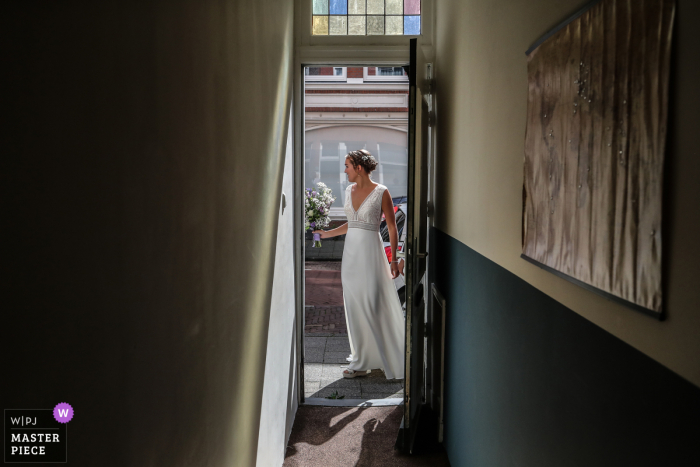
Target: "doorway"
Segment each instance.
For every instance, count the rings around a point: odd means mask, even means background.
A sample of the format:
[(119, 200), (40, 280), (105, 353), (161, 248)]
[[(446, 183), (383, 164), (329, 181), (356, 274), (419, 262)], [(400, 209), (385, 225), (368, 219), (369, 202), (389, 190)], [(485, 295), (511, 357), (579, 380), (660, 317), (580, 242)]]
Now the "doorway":
[[(372, 180), (386, 186), (392, 196), (399, 236), (397, 255), (402, 256), (406, 222), (408, 186), (408, 106), (409, 90), (408, 75), (404, 66), (304, 66), (303, 79), (303, 173), (301, 190), (317, 188), (319, 181), (330, 189), (335, 199), (330, 209), (328, 230), (344, 224), (346, 219), (343, 209), (348, 181), (344, 171), (345, 156), (350, 150), (367, 149), (379, 163)], [(303, 251), (304, 273), (304, 310), (302, 374), (303, 400), (309, 405), (354, 405), (369, 400), (374, 405), (400, 405), (404, 399), (404, 380), (386, 379), (381, 369), (373, 369), (369, 375), (350, 379), (344, 378), (342, 373), (352, 352), (342, 292), (341, 272), (345, 235), (323, 240), (320, 247), (315, 247), (311, 232), (305, 234)], [(394, 281), (396, 293), (405, 310), (405, 277), (401, 275)], [(380, 231), (388, 262), (391, 255), (388, 229), (383, 221)]]

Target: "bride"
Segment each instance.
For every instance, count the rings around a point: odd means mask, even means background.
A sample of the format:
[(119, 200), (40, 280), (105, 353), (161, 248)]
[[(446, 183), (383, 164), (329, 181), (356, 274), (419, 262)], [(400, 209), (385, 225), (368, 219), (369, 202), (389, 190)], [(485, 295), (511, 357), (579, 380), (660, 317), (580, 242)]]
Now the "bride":
[[(402, 379), (404, 375), (404, 346), (405, 328), (403, 312), (392, 279), (398, 277), (399, 269), (396, 254), (398, 239), (392, 199), (386, 187), (371, 180), (370, 175), (378, 163), (366, 149), (349, 152), (345, 160), (345, 171), (351, 184), (346, 189), (344, 209), (349, 222), (335, 229), (327, 231), (314, 231), (325, 238), (346, 234), (341, 270), (344, 301), (351, 352), (347, 369), (342, 373), (345, 378), (367, 375), (372, 369), (382, 369), (387, 379)], [(379, 232), (383, 212), (390, 236), (392, 262), (388, 264)]]

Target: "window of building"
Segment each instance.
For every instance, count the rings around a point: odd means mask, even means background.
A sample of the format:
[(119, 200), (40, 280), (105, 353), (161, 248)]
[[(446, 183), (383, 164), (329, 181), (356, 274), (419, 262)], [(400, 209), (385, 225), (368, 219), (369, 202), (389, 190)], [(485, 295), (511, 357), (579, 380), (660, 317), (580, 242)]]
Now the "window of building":
[(403, 67), (376, 67), (376, 74), (382, 76), (404, 76), (405, 74)]
[(312, 4), (312, 35), (421, 35), (421, 0), (310, 0)]
[[(372, 173), (372, 180), (386, 186), (393, 197), (407, 196), (408, 164), (408, 155), (405, 132), (383, 128), (378, 124), (374, 126), (335, 126), (331, 123), (328, 127), (305, 132), (305, 187), (312, 187), (319, 181), (326, 184), (337, 198), (331, 209), (331, 215), (341, 215), (345, 200), (345, 190), (349, 183), (344, 170), (345, 157), (350, 150), (367, 149), (373, 154), (378, 163), (377, 169)], [(390, 144), (382, 140), (392, 140)]]
[(305, 67), (305, 77), (307, 81), (346, 81), (346, 67)]
[(408, 75), (404, 69), (405, 68), (398, 66), (400, 67), (366, 67), (364, 70), (364, 81), (383, 81), (404, 82), (408, 82)]

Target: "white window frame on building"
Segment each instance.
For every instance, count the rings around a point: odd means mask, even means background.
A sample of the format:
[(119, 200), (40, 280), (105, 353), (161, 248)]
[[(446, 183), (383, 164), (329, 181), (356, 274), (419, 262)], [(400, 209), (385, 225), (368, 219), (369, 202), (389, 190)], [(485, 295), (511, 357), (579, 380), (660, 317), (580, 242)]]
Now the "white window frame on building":
[[(306, 81), (347, 81), (347, 67), (333, 67), (333, 75), (304, 75)], [(340, 74), (336, 74), (339, 70)], [(325, 68), (323, 67), (317, 67), (320, 68)]]
[[(364, 67), (363, 74), (364, 75), (363, 79), (366, 81), (386, 82), (390, 81), (397, 82), (408, 82), (408, 74), (400, 75), (381, 75), (377, 74), (373, 75), (369, 75), (368, 72), (369, 67)], [(376, 69), (383, 68), (399, 68), (394, 66), (388, 66), (384, 67), (380, 66), (377, 66)]]

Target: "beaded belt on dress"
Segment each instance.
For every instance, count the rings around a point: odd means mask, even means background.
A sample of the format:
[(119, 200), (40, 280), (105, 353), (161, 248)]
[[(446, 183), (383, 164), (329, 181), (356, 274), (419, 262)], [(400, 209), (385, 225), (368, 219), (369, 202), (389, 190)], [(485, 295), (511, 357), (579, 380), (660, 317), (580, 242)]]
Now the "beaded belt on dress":
[(357, 228), (371, 231), (375, 231), (378, 232), (379, 230), (379, 226), (378, 224), (362, 222), (360, 221), (348, 221), (348, 228)]

